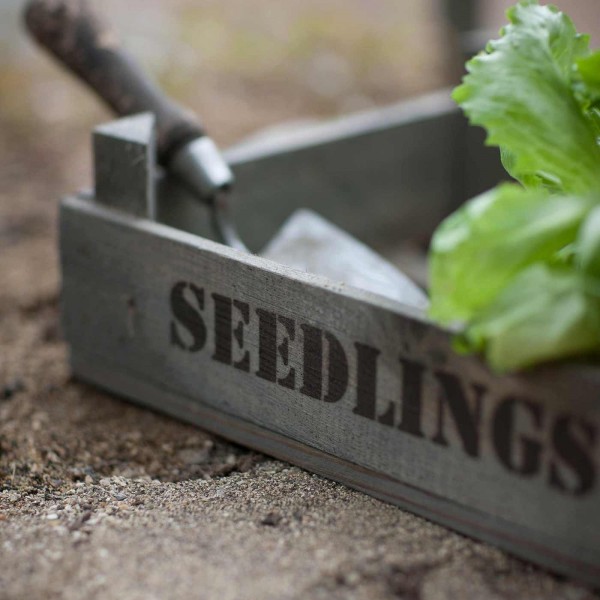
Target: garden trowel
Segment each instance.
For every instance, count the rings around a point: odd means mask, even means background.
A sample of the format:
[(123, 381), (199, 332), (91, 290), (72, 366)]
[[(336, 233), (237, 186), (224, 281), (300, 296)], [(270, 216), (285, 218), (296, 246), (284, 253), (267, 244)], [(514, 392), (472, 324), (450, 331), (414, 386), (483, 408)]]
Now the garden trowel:
[[(25, 17), (26, 25), (35, 39), (89, 86), (120, 116), (152, 111), (155, 116), (157, 132), (157, 161), (171, 174), (175, 176), (200, 200), (210, 207), (215, 231), (222, 242), (243, 251), (247, 251), (237, 232), (228, 210), (233, 179), (233, 174), (214, 143), (194, 115), (184, 110), (166, 96), (144, 72), (139, 64), (123, 51), (111, 29), (94, 14), (86, 0), (31, 0), (26, 6)], [(261, 256), (285, 265), (385, 296), (420, 309), (426, 309), (428, 299), (415, 284), (391, 264), (357, 240), (311, 211), (299, 210), (293, 214), (263, 252)]]

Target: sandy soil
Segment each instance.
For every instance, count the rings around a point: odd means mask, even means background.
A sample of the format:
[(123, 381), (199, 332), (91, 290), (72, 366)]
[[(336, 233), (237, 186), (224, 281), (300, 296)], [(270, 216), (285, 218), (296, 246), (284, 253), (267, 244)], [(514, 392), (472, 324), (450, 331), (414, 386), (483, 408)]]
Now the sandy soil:
[[(61, 193), (89, 183), (88, 127), (107, 118), (84, 94), (28, 50), (0, 67), (0, 427), (0, 599), (43, 598), (407, 598), (411, 599), (496, 598), (568, 598), (576, 600), (598, 597), (582, 587), (347, 488), (214, 437), (202, 431), (130, 405), (71, 379), (59, 323), (59, 286), (55, 242), (57, 198)], [(427, 2), (406, 2), (402, 23), (391, 18), (397, 4), (379, 0), (370, 3), (344, 2), (344, 36), (330, 26), (318, 2), (309, 1), (300, 10), (294, 3), (255, 4), (271, 16), (265, 21), (239, 16), (236, 2), (202, 4), (216, 23), (223, 19), (229, 29), (212, 28), (212, 43), (224, 48), (217, 66), (202, 66), (200, 74), (211, 90), (167, 76), (177, 47), (158, 57), (150, 51), (144, 55), (169, 89), (204, 113), (222, 141), (229, 142), (266, 123), (304, 116), (324, 116), (388, 101), (445, 83), (443, 62), (432, 48), (421, 54), (420, 36), (409, 37), (413, 58), (395, 63), (377, 39), (396, 39), (400, 30), (431, 31), (439, 27), (426, 10)], [(267, 48), (242, 67), (235, 54), (264, 43)], [(135, 41), (135, 28), (112, 1), (117, 17)], [(160, 2), (147, 2), (151, 17), (160, 24)], [(332, 72), (345, 74), (335, 90), (328, 84)], [(184, 16), (192, 3), (176, 2), (176, 15)], [(289, 52), (290, 30), (298, 44)]]

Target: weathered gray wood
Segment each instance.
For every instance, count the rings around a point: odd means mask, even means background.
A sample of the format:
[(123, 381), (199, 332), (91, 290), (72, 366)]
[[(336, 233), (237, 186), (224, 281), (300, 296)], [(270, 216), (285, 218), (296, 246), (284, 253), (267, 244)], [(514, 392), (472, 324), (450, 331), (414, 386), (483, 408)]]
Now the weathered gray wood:
[(131, 117), (125, 118), (96, 127), (93, 134), (95, 179), (95, 199), (100, 203), (120, 209), (130, 214), (146, 218), (154, 219), (156, 214), (155, 180), (155, 117), (148, 112)]
[[(468, 197), (496, 184), (503, 175), (496, 151), (483, 148), (480, 137), (474, 138), (467, 131), (466, 122), (450, 98), (450, 89), (384, 108), (344, 117), (331, 122), (303, 126), (284, 135), (264, 136), (230, 149), (225, 154), (236, 175), (236, 191), (232, 201), (233, 214), (242, 237), (254, 251), (258, 251), (274, 236), (288, 216), (298, 208), (311, 209), (384, 254), (402, 239), (426, 236), (431, 233), (440, 220)], [(158, 220), (180, 229), (213, 238), (206, 209), (178, 187), (176, 183), (167, 179), (160, 182)]]
[(116, 392), (344, 482), (588, 582), (600, 585), (600, 492), (598, 487), (600, 408), (600, 373), (596, 368), (557, 367), (518, 377), (496, 377), (477, 358), (457, 356), (451, 349), (450, 336), (397, 303), (252, 257), (165, 226), (133, 218), (73, 197), (62, 204), (61, 225), (64, 322), (75, 374)]

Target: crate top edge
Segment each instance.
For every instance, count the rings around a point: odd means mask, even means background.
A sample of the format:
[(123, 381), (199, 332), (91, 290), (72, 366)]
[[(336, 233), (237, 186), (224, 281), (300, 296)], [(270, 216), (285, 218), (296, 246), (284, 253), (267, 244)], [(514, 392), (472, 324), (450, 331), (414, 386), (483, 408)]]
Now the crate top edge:
[(446, 115), (459, 115), (460, 111), (451, 98), (451, 88), (445, 88), (436, 91), (408, 98), (396, 103), (320, 121), (304, 123), (300, 126), (278, 133), (279, 126), (263, 128), (236, 144), (226, 149), (224, 155), (230, 165), (234, 166), (276, 155), (290, 153), (348, 138), (353, 138), (378, 132), (386, 129), (405, 125), (412, 122), (416, 123)]
[[(103, 206), (95, 202), (89, 192), (64, 196), (61, 202), (61, 223), (65, 211), (83, 214), (122, 227), (135, 230), (166, 239), (189, 248), (211, 253), (243, 265), (261, 270), (336, 296), (340, 296), (373, 308), (386, 311), (398, 317), (411, 320), (435, 331), (440, 335), (446, 336), (450, 342), (452, 331), (436, 324), (415, 308), (362, 289), (331, 281), (325, 277), (303, 272), (255, 255), (248, 254), (194, 234), (182, 231), (171, 226), (145, 219), (131, 216), (122, 211)], [(600, 393), (600, 370), (599, 366), (570, 362), (543, 365), (524, 373), (494, 374), (479, 356), (471, 356), (470, 358), (493, 377), (521, 380), (526, 379), (535, 385), (535, 381), (542, 382), (548, 378), (557, 381), (579, 383), (589, 389), (597, 389)]]
[(317, 288), (333, 294), (339, 295), (389, 311), (403, 317), (409, 318), (448, 333), (445, 329), (439, 327), (428, 319), (416, 308), (357, 287), (333, 281), (323, 276), (301, 271), (254, 254), (244, 252), (209, 239), (148, 219), (132, 216), (121, 210), (105, 206), (94, 201), (93, 193), (82, 192), (63, 196), (61, 203), (61, 212), (66, 209), (86, 214), (125, 227), (145, 232), (151, 235), (159, 236), (189, 247), (219, 255), (230, 260), (296, 281), (301, 284)]

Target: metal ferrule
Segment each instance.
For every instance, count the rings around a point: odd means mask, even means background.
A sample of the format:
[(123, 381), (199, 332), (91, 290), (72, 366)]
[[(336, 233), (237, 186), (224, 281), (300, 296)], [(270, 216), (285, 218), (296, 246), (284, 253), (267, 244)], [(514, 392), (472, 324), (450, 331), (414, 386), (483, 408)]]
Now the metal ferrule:
[(169, 165), (169, 170), (185, 184), (192, 193), (211, 207), (213, 227), (220, 241), (239, 250), (249, 252), (238, 234), (229, 212), (229, 191), (233, 183), (234, 178), (232, 173), (213, 140), (207, 136), (203, 136), (192, 141), (176, 153)]
[(219, 191), (230, 188), (234, 179), (233, 174), (211, 137), (204, 136), (194, 140), (179, 150), (169, 164), (169, 170), (186, 184), (201, 199), (211, 204)]

